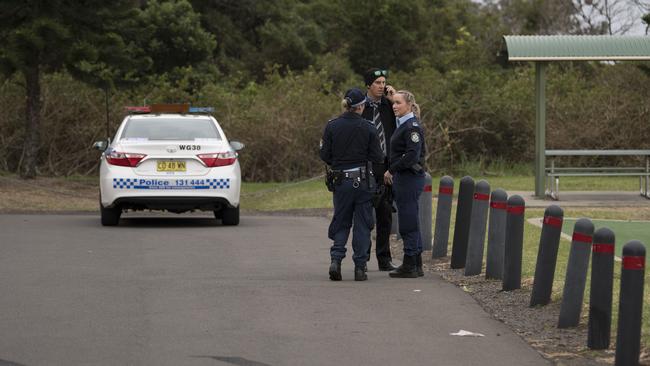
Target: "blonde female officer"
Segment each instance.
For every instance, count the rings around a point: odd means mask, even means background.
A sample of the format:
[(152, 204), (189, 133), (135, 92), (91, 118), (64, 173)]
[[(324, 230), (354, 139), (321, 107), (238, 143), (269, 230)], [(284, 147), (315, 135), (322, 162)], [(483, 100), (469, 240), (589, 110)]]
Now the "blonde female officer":
[(422, 242), (419, 225), (419, 212), (418, 201), (424, 187), (424, 159), (426, 150), (423, 131), (419, 121), (419, 108), (412, 93), (405, 90), (399, 90), (393, 97), (393, 110), (396, 116), (397, 127), (390, 141), (391, 148), (388, 171), (384, 175), (384, 183), (392, 185), (394, 197), (397, 207), (399, 229), (404, 245), (404, 257), (402, 265), (389, 273), (390, 277), (405, 278), (414, 278), (423, 275), (421, 254), (422, 250)]

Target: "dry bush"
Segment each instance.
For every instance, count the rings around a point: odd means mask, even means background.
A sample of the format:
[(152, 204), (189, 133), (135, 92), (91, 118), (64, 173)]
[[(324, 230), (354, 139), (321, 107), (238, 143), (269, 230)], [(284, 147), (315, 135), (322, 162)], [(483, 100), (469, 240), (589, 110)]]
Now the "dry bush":
[[(361, 84), (359, 79), (333, 86), (327, 72), (310, 70), (299, 74), (271, 72), (264, 83), (241, 84), (234, 79), (195, 85), (190, 82), (181, 85), (159, 81), (110, 96), (110, 129), (113, 134), (124, 115), (123, 106), (147, 103), (188, 101), (194, 104), (216, 106), (216, 116), (230, 139), (244, 142), (247, 146), (241, 153), (242, 173), (247, 181), (284, 181), (314, 176), (322, 173), (323, 165), (318, 156), (318, 144), (327, 121), (339, 114), (342, 89)], [(480, 161), (488, 165), (492, 159), (514, 163), (533, 162), (535, 105), (534, 96), (534, 67), (526, 65), (511, 69), (467, 68), (440, 73), (430, 68), (423, 68), (410, 73), (396, 73), (388, 80), (398, 88), (413, 91), (423, 111), (422, 118), (428, 150), (427, 162), (429, 170), (450, 171), (468, 161)], [(634, 64), (605, 65), (583, 63), (580, 67), (570, 64), (553, 65), (548, 69), (547, 104), (547, 149), (650, 149), (650, 131), (647, 127), (650, 111), (646, 101), (650, 91), (647, 74)], [(76, 81), (64, 74), (43, 76), (42, 145), (40, 150), (38, 172), (45, 175), (95, 174), (99, 153), (91, 149), (92, 142), (106, 136), (105, 93)], [(0, 83), (0, 171), (17, 172), (21, 163), (24, 121), (24, 90), (18, 79), (11, 79)]]

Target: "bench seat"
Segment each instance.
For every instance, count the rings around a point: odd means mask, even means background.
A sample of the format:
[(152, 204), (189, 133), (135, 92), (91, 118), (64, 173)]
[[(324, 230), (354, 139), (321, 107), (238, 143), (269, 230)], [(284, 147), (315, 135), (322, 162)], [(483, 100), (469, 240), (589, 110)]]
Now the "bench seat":
[[(555, 200), (559, 200), (559, 185), (560, 177), (574, 176), (576, 177), (635, 176), (639, 176), (639, 192), (643, 197), (650, 198), (648, 190), (650, 181), (650, 150), (547, 150), (545, 155), (550, 158), (551, 166), (545, 168), (545, 174), (546, 178), (545, 187), (545, 191), (546, 195)], [(555, 157), (568, 157), (570, 156), (615, 156), (619, 157), (626, 156), (640, 156), (644, 158), (645, 166), (629, 166), (625, 167), (617, 166), (582, 166), (578, 167), (564, 166), (556, 166)]]

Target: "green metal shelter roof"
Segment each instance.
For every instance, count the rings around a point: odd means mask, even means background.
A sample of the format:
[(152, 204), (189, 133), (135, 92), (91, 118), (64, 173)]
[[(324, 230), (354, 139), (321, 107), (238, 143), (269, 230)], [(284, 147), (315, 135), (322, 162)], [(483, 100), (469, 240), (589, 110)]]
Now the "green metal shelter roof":
[(578, 60), (582, 61), (597, 60), (650, 60), (650, 36), (608, 36), (604, 35), (594, 36), (585, 35), (579, 36), (560, 35), (556, 36), (504, 36), (504, 50), (508, 57), (508, 61), (569, 61)]

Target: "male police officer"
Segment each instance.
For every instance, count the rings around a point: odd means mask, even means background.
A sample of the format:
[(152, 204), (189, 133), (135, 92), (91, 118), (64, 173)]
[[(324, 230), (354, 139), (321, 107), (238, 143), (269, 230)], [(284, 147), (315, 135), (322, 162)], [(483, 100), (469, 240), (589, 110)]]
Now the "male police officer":
[[(386, 81), (389, 71), (371, 67), (364, 75), (364, 79), (367, 89), (367, 100), (366, 107), (362, 114), (363, 117), (371, 121), (377, 130), (379, 141), (385, 158), (381, 163), (374, 166), (375, 175), (378, 179), (378, 184), (382, 185), (380, 191), (381, 195), (375, 205), (376, 227), (376, 255), (380, 271), (390, 271), (397, 268), (392, 262), (389, 239), (392, 223), (392, 195), (391, 186), (383, 184), (383, 176), (387, 168), (390, 154), (390, 142), (392, 135), (396, 128), (395, 115), (392, 109), (392, 96), (395, 91), (391, 86), (387, 86)], [(370, 247), (367, 252), (370, 254)]]
[(365, 271), (370, 243), (370, 232), (373, 226), (372, 205), (372, 198), (375, 188), (375, 179), (372, 173), (371, 164), (382, 162), (384, 158), (377, 136), (377, 131), (370, 121), (363, 119), (361, 115), (365, 107), (366, 98), (361, 90), (354, 88), (346, 92), (342, 105), (345, 111), (337, 118), (328, 122), (321, 141), (320, 158), (331, 167), (331, 174), (328, 174), (328, 187), (334, 191), (334, 215), (328, 231), (328, 237), (334, 241), (330, 251), (331, 261), (329, 276), (332, 281), (341, 281), (341, 262), (347, 252), (345, 247), (351, 227), (354, 223), (352, 243), (355, 267), (354, 276), (356, 281), (363, 281), (367, 279)]

